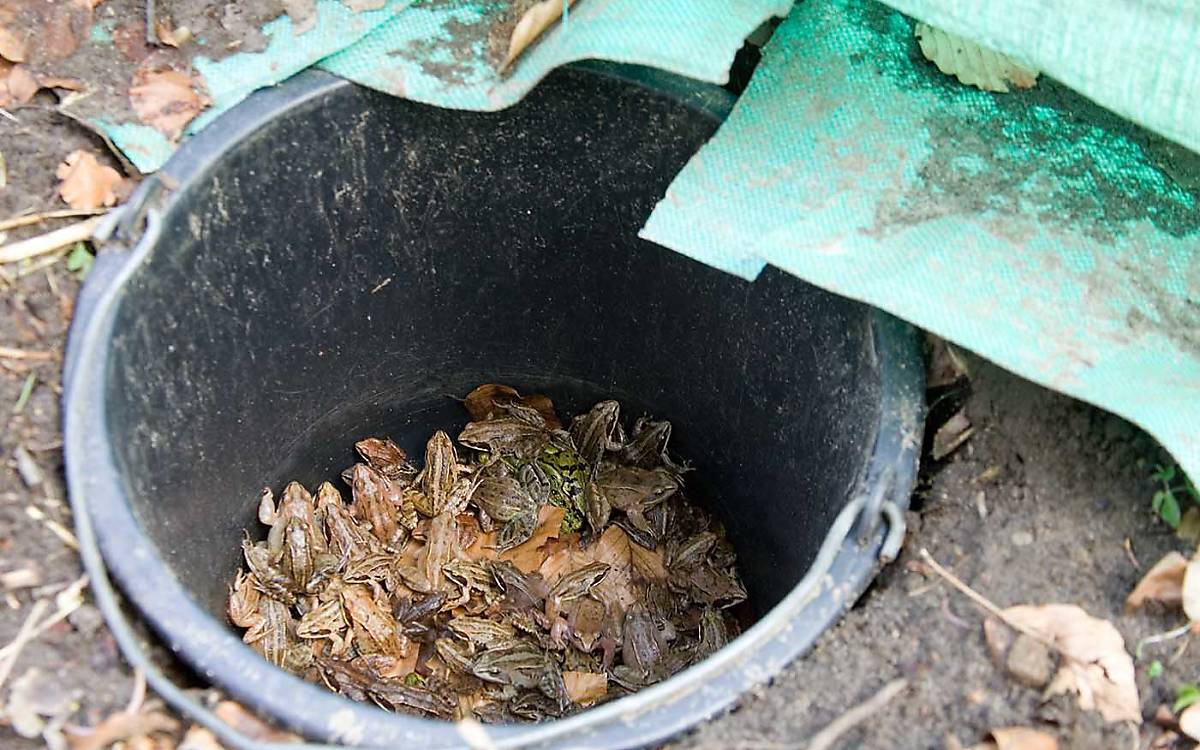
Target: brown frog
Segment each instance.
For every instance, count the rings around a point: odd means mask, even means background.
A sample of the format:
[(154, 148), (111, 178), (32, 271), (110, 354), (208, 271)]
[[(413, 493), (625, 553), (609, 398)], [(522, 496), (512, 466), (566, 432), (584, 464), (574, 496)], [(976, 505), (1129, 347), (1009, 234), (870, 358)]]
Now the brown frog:
[(407, 537), (408, 530), (401, 524), (399, 510), (402, 500), (401, 490), (398, 486), (378, 471), (366, 464), (356, 464), (352, 470), (353, 499), (350, 510), (354, 517), (370, 525), (371, 534), (388, 550), (398, 550)]
[(619, 450), (622, 446), (617, 440), (619, 424), (619, 403), (613, 400), (606, 400), (595, 404), (589, 412), (577, 416), (572, 420), (569, 432), (578, 454), (589, 464), (593, 466), (598, 465), (605, 452), (611, 450)]
[(368, 588), (360, 585), (345, 585), (340, 590), (342, 605), (354, 632), (354, 638), (360, 653), (374, 653), (398, 659), (407, 655), (408, 649), (407, 638), (400, 638), (397, 633), (396, 623), (392, 615), (376, 602)]
[(545, 614), (552, 622), (557, 618), (563, 604), (588, 595), (594, 587), (604, 579), (610, 570), (610, 564), (599, 562), (593, 562), (560, 577), (550, 589), (546, 599)]
[(360, 456), (372, 467), (388, 478), (406, 484), (410, 483), (417, 472), (411, 464), (405, 451), (389, 438), (367, 438), (356, 443), (355, 447)]
[(651, 534), (653, 530), (645, 515), (646, 511), (664, 502), (679, 490), (679, 482), (671, 473), (663, 469), (641, 469), (634, 467), (605, 464), (596, 478), (597, 485), (614, 509), (624, 512), (629, 520), (635, 527)]
[(263, 593), (288, 605), (294, 604), (296, 599), (293, 590), (293, 582), (289, 576), (272, 562), (272, 556), (266, 543), (252, 543), (246, 535), (242, 543), (244, 557), (248, 568), (253, 575), (253, 585)]

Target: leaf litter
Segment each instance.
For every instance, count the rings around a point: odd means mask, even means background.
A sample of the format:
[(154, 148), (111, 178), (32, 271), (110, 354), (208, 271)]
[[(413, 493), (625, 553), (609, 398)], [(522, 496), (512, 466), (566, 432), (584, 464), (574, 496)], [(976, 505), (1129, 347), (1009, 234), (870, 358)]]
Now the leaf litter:
[(246, 566), (229, 589), (228, 614), (249, 645), (273, 663), (350, 698), (417, 715), (489, 723), (553, 719), (649, 686), (710, 655), (739, 631), (729, 609), (746, 599), (733, 550), (719, 524), (685, 498), (683, 476), (688, 469), (669, 456), (670, 423), (643, 417), (627, 427), (616, 401), (603, 401), (564, 424), (545, 395), (523, 396), (508, 386), (485, 383), (462, 400), (471, 420), (454, 440), (439, 430), (426, 444), (423, 466), (415, 465), (398, 445), (386, 437), (362, 439), (355, 446), (362, 460), (341, 475), (351, 492), (348, 504), (334, 484), (324, 483), (313, 494), (297, 483), (286, 485), (278, 501), (269, 487), (259, 500), (259, 520), (270, 527), (265, 541), (242, 540)]
[(931, 569), (982, 608), (1010, 627), (1052, 649), (1062, 657), (1055, 675), (1044, 691), (1047, 696), (1063, 693), (1074, 695), (1083, 710), (1098, 712), (1105, 721), (1141, 723), (1142, 719), (1133, 659), (1126, 650), (1123, 636), (1109, 621), (1091, 616), (1080, 607), (1068, 604), (1018, 605), (1002, 609), (984, 597), (938, 563), (927, 550), (921, 549), (920, 556)]
[(99, 162), (95, 154), (80, 149), (70, 153), (58, 167), (56, 174), (59, 180), (58, 192), (61, 198), (73, 209), (88, 210), (116, 205), (124, 190), (124, 181), (120, 173), (116, 170)]

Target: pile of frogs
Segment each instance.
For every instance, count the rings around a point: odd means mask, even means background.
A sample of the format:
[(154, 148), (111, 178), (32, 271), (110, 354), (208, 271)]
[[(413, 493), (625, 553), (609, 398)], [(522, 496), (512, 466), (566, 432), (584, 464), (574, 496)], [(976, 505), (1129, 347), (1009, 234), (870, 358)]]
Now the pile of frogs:
[(617, 401), (603, 401), (563, 426), (547, 396), (524, 396), (508, 386), (489, 384), (478, 387), (463, 400), (471, 420), (455, 442), (442, 430), (429, 439), (420, 470), (390, 438), (368, 438), (355, 444), (362, 461), (342, 473), (352, 498), (347, 505), (334, 485), (324, 482), (313, 494), (293, 481), (277, 502), (270, 488), (263, 491), (257, 515), (270, 528), (265, 541), (242, 540), (246, 566), (231, 587), (227, 610), (233, 623), (245, 629), (243, 640), (271, 662), (348, 697), (398, 711), (455, 720), (472, 719), (492, 723), (552, 719), (651, 685), (708, 656), (737, 632), (729, 609), (747, 597), (723, 529), (683, 496), (685, 468), (667, 454), (671, 423), (641, 417), (626, 432)]

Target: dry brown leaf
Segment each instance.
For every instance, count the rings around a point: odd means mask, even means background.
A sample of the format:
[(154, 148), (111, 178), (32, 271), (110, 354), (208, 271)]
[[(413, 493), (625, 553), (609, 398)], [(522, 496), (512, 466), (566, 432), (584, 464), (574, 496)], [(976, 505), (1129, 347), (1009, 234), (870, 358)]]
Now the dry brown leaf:
[(660, 552), (647, 550), (632, 542), (627, 533), (620, 526), (612, 525), (605, 529), (602, 535), (588, 548), (594, 561), (610, 564), (610, 570), (603, 580), (592, 591), (598, 598), (607, 603), (616, 602), (623, 611), (639, 598), (640, 586), (636, 585), (636, 580), (665, 578), (666, 573)]
[(463, 405), (473, 421), (483, 421), (493, 418), (499, 414), (499, 406), (514, 401), (538, 411), (550, 429), (561, 429), (562, 425), (556, 413), (552, 400), (543, 394), (533, 394), (523, 397), (513, 388), (505, 384), (482, 384), (471, 391), (463, 400)]
[(995, 742), (997, 750), (1057, 750), (1058, 745), (1057, 740), (1054, 736), (1044, 732), (1025, 727), (1010, 727), (991, 730), (990, 734)]
[(20, 104), (29, 102), (41, 87), (39, 85), (35, 77), (25, 65), (15, 65), (9, 70), (6, 81), (6, 85), (9, 98), (14, 102)]
[(1028, 89), (1035, 85), (1039, 73), (1022, 65), (1012, 58), (984, 47), (968, 39), (922, 23), (917, 23), (914, 32), (923, 55), (935, 64), (942, 73), (955, 76), (960, 82), (993, 92), (1008, 92), (1010, 83), (1017, 88)]
[(964, 410), (959, 410), (946, 421), (935, 433), (931, 449), (931, 453), (934, 460), (940, 460), (959, 448), (973, 433), (974, 429), (966, 415)]
[(203, 83), (199, 76), (190, 76), (174, 69), (148, 70), (140, 68), (135, 74), (129, 93), (131, 104), (139, 120), (143, 123), (151, 126), (174, 141), (179, 137), (183, 129), (198, 113), (212, 103), (203, 92)]
[(1195, 740), (1200, 740), (1200, 704), (1193, 704), (1182, 711), (1178, 719), (1179, 729), (1185, 734)]
[(178, 729), (179, 723), (176, 719), (161, 711), (160, 706), (152, 702), (148, 702), (141, 711), (131, 713), (126, 711), (113, 713), (97, 726), (89, 728), (69, 727), (64, 732), (71, 750), (101, 750), (119, 741), (130, 740), (158, 733), (171, 733)]
[(155, 20), (155, 35), (161, 43), (171, 47), (177, 48), (190, 41), (193, 35), (190, 29), (186, 26), (175, 27), (169, 18), (159, 18)]
[(224, 700), (217, 705), (214, 712), (219, 718), (234, 729), (252, 739), (265, 742), (300, 742), (301, 738), (297, 735), (276, 728), (256, 716), (239, 704), (230, 700)]
[(518, 391), (506, 385), (490, 383), (477, 386), (463, 399), (463, 405), (473, 421), (483, 421), (493, 418), (497, 413), (499, 404), (507, 403), (520, 398)]
[(91, 11), (105, 0), (75, 0), (76, 4), (80, 7)]
[(603, 673), (572, 671), (564, 671), (562, 675), (568, 698), (574, 703), (585, 706), (591, 704), (604, 697), (607, 692), (607, 675)]
[(386, 0), (343, 0), (344, 5), (353, 12), (359, 12), (373, 10), (377, 10), (386, 6)]
[(1176, 530), (1176, 536), (1180, 539), (1188, 542), (1194, 546), (1200, 544), (1200, 508), (1193, 505), (1182, 514), (1179, 525)]
[(199, 726), (194, 725), (189, 728), (182, 741), (179, 745), (177, 750), (225, 750), (211, 731)]
[(969, 375), (966, 363), (961, 354), (946, 340), (932, 334), (926, 334), (926, 339), (931, 352), (929, 366), (927, 370), (927, 388), (935, 388), (950, 385)]
[(1047, 696), (1067, 691), (1077, 694), (1080, 706), (1085, 710), (1097, 710), (1107, 722), (1130, 721), (1140, 724), (1142, 720), (1133, 662), (1125, 648), (1123, 637), (1109, 621), (1092, 617), (1078, 606), (1061, 604), (1019, 605), (1003, 610), (1006, 620), (1017, 627), (1022, 627), (1038, 635), (1057, 649), (1064, 657), (1057, 673), (1046, 690)]
[[(521, 54), (528, 47), (547, 29), (561, 18), (563, 11), (563, 0), (543, 0), (525, 11), (518, 21), (511, 34), (506, 55), (500, 70), (508, 68)], [(575, 0), (567, 0), (567, 6), (574, 5)]]
[(27, 60), (28, 54), (28, 38), (15, 23), (15, 19), (9, 20), (4, 13), (0, 10), (0, 57), (12, 62), (23, 62)]
[(520, 570), (525, 573), (530, 573), (538, 570), (546, 559), (546, 552), (542, 549), (549, 539), (558, 537), (565, 512), (562, 508), (547, 504), (539, 509), (538, 521), (533, 534), (527, 541), (501, 553), (495, 550), (497, 531), (492, 531), (478, 536), (475, 541), (464, 553), (468, 559), (497, 559), (510, 561)]
[(1173, 551), (1167, 554), (1154, 565), (1139, 582), (1127, 598), (1125, 608), (1126, 612), (1131, 612), (1139, 608), (1147, 601), (1155, 601), (1167, 606), (1175, 607), (1181, 604), (1185, 570), (1187, 569), (1188, 561), (1182, 554)]
[(113, 205), (117, 202), (122, 184), (122, 176), (114, 169), (99, 163), (95, 155), (81, 149), (73, 152), (59, 165), (56, 174), (60, 181), (58, 191), (63, 200), (74, 209), (87, 210)]
[(1197, 553), (1186, 565), (1182, 581), (1181, 592), (1181, 601), (1184, 612), (1190, 621), (1194, 623), (1200, 622), (1200, 553)]

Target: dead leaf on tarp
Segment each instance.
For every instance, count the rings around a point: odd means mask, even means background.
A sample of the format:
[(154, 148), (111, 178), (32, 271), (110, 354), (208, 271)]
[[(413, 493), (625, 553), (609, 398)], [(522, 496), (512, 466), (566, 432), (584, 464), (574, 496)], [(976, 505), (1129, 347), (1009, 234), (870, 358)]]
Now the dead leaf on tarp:
[(178, 729), (179, 721), (162, 711), (162, 705), (156, 701), (148, 701), (139, 712), (120, 711), (112, 714), (101, 723), (92, 728), (68, 727), (64, 732), (71, 750), (101, 750), (116, 742), (131, 740), (160, 733), (172, 733)]
[(212, 103), (203, 92), (203, 82), (198, 75), (193, 76), (173, 69), (153, 69), (139, 68), (135, 73), (129, 93), (130, 102), (139, 120), (162, 133), (172, 140), (177, 140), (184, 128), (196, 115)]
[(562, 676), (568, 698), (574, 703), (585, 706), (589, 705), (604, 697), (607, 692), (607, 674), (599, 673), (575, 671), (563, 671)]
[(1148, 601), (1153, 601), (1169, 607), (1182, 605), (1184, 576), (1189, 561), (1182, 554), (1172, 551), (1157, 562), (1137, 584), (1126, 600), (1125, 609), (1127, 613), (1139, 608)]
[(213, 709), (216, 716), (238, 732), (254, 740), (266, 742), (294, 743), (302, 741), (298, 735), (278, 729), (258, 717), (236, 702), (231, 700), (223, 700)]
[(111, 167), (100, 164), (95, 155), (81, 149), (70, 153), (56, 171), (56, 175), (60, 181), (58, 191), (63, 200), (74, 209), (89, 210), (115, 205), (118, 200), (123, 181), (121, 175)]
[(960, 409), (943, 424), (935, 433), (931, 449), (932, 459), (940, 460), (961, 447), (973, 433), (974, 429), (966, 415), (965, 410)]
[(1111, 623), (1091, 616), (1078, 606), (1062, 604), (1020, 605), (1002, 610), (1006, 620), (1015, 627), (1022, 627), (1040, 636), (1063, 655), (1058, 672), (1046, 689), (1047, 695), (1070, 692), (1076, 694), (1081, 709), (1098, 711), (1107, 722), (1130, 721), (1140, 724), (1142, 720), (1133, 662), (1126, 650), (1123, 637)]
[[(505, 70), (537, 39), (552, 25), (562, 18), (564, 4), (563, 0), (543, 0), (525, 10), (517, 22), (509, 38), (507, 51), (500, 69)], [(574, 5), (575, 0), (567, 0), (567, 6)]]
[(935, 64), (942, 73), (955, 76), (960, 82), (988, 91), (1005, 93), (1010, 91), (1009, 84), (1020, 89), (1032, 88), (1036, 83), (1038, 72), (1022, 65), (1012, 58), (984, 47), (968, 39), (922, 23), (917, 23), (914, 32), (923, 55)]
[(978, 744), (967, 750), (1057, 750), (1058, 746), (1057, 739), (1053, 736), (1044, 732), (1025, 727), (1010, 727), (990, 730), (991, 741)]
[(314, 28), (316, 21), (316, 7), (315, 0), (283, 0), (283, 5), (292, 25), (293, 35), (301, 35)]
[(386, 0), (342, 0), (343, 4), (352, 12), (358, 12), (382, 9), (386, 4)]

